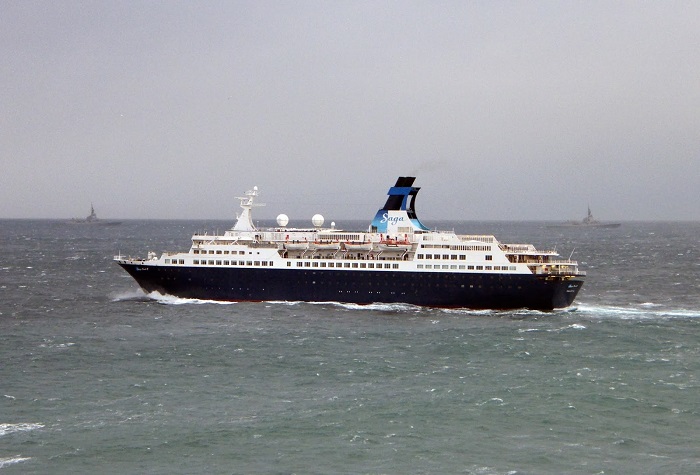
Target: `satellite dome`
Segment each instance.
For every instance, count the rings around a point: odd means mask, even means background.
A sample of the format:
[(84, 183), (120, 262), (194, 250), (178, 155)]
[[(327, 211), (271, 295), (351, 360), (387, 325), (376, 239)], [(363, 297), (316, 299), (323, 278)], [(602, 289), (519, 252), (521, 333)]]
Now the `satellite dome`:
[(279, 214), (276, 219), (278, 226), (283, 227), (284, 227), (288, 224), (289, 220), (288, 216), (285, 214)]
[(315, 227), (319, 227), (323, 225), (324, 221), (325, 221), (323, 216), (319, 214), (315, 214), (312, 218), (312, 223)]

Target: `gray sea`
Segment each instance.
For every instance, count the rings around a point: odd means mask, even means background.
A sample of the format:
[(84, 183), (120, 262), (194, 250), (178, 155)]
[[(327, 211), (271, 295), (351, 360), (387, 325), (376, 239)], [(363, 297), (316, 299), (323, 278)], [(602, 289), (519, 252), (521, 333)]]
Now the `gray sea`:
[(223, 304), (143, 294), (129, 276), (111, 261), (116, 253), (146, 256), (146, 251), (185, 250), (194, 231), (225, 229), (233, 223), (193, 221), (125, 221), (119, 226), (80, 225), (56, 221), (1, 220), (0, 233), (0, 474), (459, 474), (700, 474), (700, 223), (624, 223), (617, 229), (548, 229), (543, 222), (426, 222), (434, 227), (468, 233), (494, 233), (502, 242), (531, 243), (577, 258), (589, 276), (573, 307), (556, 312), (440, 310), (397, 305), (356, 306), (333, 303), (264, 302)]

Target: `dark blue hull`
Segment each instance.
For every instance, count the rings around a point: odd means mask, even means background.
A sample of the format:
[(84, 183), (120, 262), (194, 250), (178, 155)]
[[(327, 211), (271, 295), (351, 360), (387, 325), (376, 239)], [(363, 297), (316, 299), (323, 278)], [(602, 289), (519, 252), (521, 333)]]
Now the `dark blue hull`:
[(364, 271), (287, 269), (182, 267), (119, 263), (147, 293), (154, 291), (183, 298), (224, 301), (293, 301), (338, 302), (364, 304), (377, 303), (402, 303), (433, 307), (485, 309), (508, 309), (525, 308), (541, 310), (549, 310), (571, 306), (584, 281), (577, 277), (538, 277), (534, 275), (525, 275), (490, 273), (474, 274), (465, 273)]

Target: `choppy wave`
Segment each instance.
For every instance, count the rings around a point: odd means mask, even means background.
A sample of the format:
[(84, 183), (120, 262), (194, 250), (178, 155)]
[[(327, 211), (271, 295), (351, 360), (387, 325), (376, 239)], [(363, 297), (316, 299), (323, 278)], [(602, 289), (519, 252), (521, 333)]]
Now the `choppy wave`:
[[(496, 310), (488, 309), (480, 310), (464, 308), (431, 308), (402, 303), (382, 303), (360, 304), (329, 301), (323, 302), (286, 301), (266, 301), (267, 304), (292, 306), (301, 305), (317, 305), (334, 306), (348, 310), (359, 311), (376, 311), (398, 313), (413, 313), (425, 311), (435, 311), (452, 315), (479, 316), (491, 316), (515, 319), (523, 319), (544, 317), (575, 312), (579, 312), (583, 315), (601, 318), (635, 319), (684, 318), (700, 318), (700, 309), (675, 309), (651, 302), (646, 302), (629, 307), (578, 303), (568, 308), (545, 311), (525, 309), (507, 310)], [(166, 305), (198, 305), (205, 304), (228, 305), (236, 304), (239, 302), (187, 298), (183, 298), (157, 292), (146, 293), (139, 289), (115, 293), (109, 296), (113, 302), (133, 301), (142, 302), (155, 302)]]
[(143, 292), (141, 289), (122, 292), (109, 295), (113, 302), (131, 301), (144, 302), (156, 302), (161, 304), (170, 305), (199, 304), (206, 304), (229, 305), (237, 302), (184, 298), (178, 297), (167, 294), (162, 294), (156, 291), (148, 293)]
[(381, 303), (361, 304), (337, 302), (310, 302), (310, 304), (315, 305), (322, 304), (335, 306), (349, 310), (353, 310), (376, 311), (398, 313), (415, 312), (424, 310), (424, 308), (410, 304), (398, 303)]
[(201, 299), (183, 298), (157, 292), (154, 291), (146, 295), (148, 299), (155, 301), (158, 303), (168, 305), (205, 304), (228, 305), (234, 304), (238, 302), (225, 301), (209, 300)]
[(136, 290), (132, 290), (113, 293), (108, 296), (113, 302), (130, 301), (146, 301), (150, 300), (147, 294), (145, 294), (142, 290), (138, 289)]
[(0, 469), (4, 468), (8, 466), (23, 462), (32, 459), (29, 457), (23, 457), (20, 455), (17, 455), (8, 457), (2, 458), (0, 458)]
[(34, 430), (39, 429), (44, 427), (44, 425), (39, 423), (0, 423), (0, 437), (13, 433), (18, 432), (22, 432)]
[(579, 304), (578, 308), (581, 313), (590, 316), (602, 318), (635, 319), (662, 319), (685, 318), (700, 318), (700, 310), (696, 309), (681, 309), (665, 308), (661, 305), (645, 302), (636, 307), (632, 306), (628, 307), (599, 305), (583, 304)]

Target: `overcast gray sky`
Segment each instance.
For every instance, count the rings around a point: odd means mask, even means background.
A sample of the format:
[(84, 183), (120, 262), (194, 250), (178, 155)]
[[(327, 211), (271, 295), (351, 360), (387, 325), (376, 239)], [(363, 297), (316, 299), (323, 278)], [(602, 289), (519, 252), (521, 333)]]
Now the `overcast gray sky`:
[(240, 194), (257, 184), (268, 207), (257, 210), (257, 218), (271, 218), (284, 211), (299, 226), (318, 211), (330, 219), (371, 219), (398, 175), (417, 175), (418, 213), (422, 219), (564, 220), (583, 217), (588, 203), (598, 218), (606, 220), (700, 220), (700, 1), (261, 1), (1, 1), (0, 6), (0, 218), (84, 218), (92, 202), (102, 218), (235, 218)]

